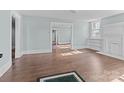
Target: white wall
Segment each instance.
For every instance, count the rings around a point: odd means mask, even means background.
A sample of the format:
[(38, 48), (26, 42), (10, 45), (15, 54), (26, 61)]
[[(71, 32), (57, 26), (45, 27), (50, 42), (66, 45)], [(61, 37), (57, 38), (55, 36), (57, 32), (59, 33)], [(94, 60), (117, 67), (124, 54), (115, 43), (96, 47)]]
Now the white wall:
[(47, 19), (45, 19), (37, 17), (25, 17), (24, 15), (23, 20), (23, 47), (22, 47), (24, 52), (26, 53), (41, 52), (47, 52), (51, 51), (50, 48), (50, 29), (49, 25), (50, 27), (49, 20)]
[(88, 22), (82, 21), (76, 21), (74, 24), (73, 38), (73, 48), (79, 49), (82, 48), (86, 48), (87, 46), (87, 41), (89, 34), (89, 28), (88, 24), (89, 26)]
[(123, 59), (124, 55), (124, 31), (123, 33), (124, 29), (124, 13), (120, 14), (119, 14), (112, 16), (104, 18), (101, 20), (101, 25), (102, 33), (103, 45), (102, 45), (103, 47), (102, 52), (118, 58), (122, 57)]
[(3, 57), (1, 58), (0, 59), (0, 76), (2, 76), (8, 69), (11, 65), (12, 64), (11, 57), (11, 22), (10, 15), (11, 17), (10, 11), (5, 10), (1, 10), (0, 13), (0, 53), (3, 53)]
[(103, 18), (102, 18), (101, 22), (101, 26), (105, 26), (105, 25), (117, 23), (124, 22), (124, 13), (120, 13), (122, 14), (119, 14), (107, 17)]
[(17, 13), (15, 11), (11, 11), (12, 16), (14, 16), (15, 20), (15, 58), (18, 58), (22, 56), (21, 51), (21, 44), (22, 40), (21, 36), (24, 36), (22, 35), (21, 34), (21, 16)]
[(70, 20), (54, 19), (46, 18), (31, 16), (22, 16), (22, 38), (23, 36), (22, 41), (22, 49), (21, 49), (24, 54), (27, 53), (38, 53), (38, 52), (40, 53), (51, 52), (51, 43), (50, 38), (51, 40), (50, 35), (50, 22), (71, 22)]
[(124, 54), (124, 50), (123, 52), (124, 46), (123, 47), (124, 42), (123, 39), (124, 41), (124, 32), (123, 34), (124, 28), (124, 23), (113, 23), (115, 24), (110, 24), (106, 25), (103, 27), (102, 28), (102, 32), (103, 46), (103, 52), (104, 52), (117, 56), (123, 56)]
[(56, 19), (45, 18), (39, 17), (26, 16), (22, 16), (22, 25), (23, 23), (22, 29), (22, 33), (21, 31), (23, 39), (22, 42), (23, 43), (22, 48), (22, 52), (25, 53), (36, 53), (41, 52), (39, 53), (51, 52), (51, 47), (50, 47), (51, 45), (50, 38), (51, 40), (50, 35), (50, 22), (56, 22), (73, 23), (74, 25), (73, 38), (74, 36), (73, 41), (73, 45), (74, 43), (73, 47), (76, 48), (84, 48), (86, 45), (86, 40), (88, 32), (88, 23), (86, 22), (80, 21), (76, 22), (73, 20)]

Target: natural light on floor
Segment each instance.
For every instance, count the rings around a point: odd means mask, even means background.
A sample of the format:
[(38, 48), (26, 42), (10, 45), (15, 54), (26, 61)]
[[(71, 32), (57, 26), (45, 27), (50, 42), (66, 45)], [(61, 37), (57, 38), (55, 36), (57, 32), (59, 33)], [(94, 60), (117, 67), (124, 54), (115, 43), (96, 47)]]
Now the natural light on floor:
[(73, 51), (65, 53), (61, 53), (62, 56), (67, 56), (79, 54), (83, 53), (85, 53), (77, 50), (76, 50), (74, 51)]
[(61, 49), (71, 48), (71, 46), (69, 45), (58, 45), (57, 47)]
[(114, 82), (123, 82), (124, 80), (124, 75), (120, 76), (120, 77), (113, 80), (111, 81)]

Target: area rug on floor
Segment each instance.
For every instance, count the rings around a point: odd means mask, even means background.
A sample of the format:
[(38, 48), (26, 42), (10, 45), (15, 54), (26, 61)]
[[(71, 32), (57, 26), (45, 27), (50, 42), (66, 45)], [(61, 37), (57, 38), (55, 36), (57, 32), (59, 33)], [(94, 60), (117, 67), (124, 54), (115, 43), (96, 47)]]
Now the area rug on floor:
[(84, 80), (77, 72), (73, 71), (71, 72), (61, 73), (59, 74), (47, 76), (38, 78), (38, 82), (86, 82)]

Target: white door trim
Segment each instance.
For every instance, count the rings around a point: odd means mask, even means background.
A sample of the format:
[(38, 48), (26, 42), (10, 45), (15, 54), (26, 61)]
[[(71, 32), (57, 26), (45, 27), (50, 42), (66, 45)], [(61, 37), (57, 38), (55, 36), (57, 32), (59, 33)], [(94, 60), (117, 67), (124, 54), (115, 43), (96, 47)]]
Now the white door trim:
[[(52, 28), (54, 23), (61, 23), (63, 22), (50, 22), (50, 48), (52, 52)], [(71, 26), (71, 49), (73, 49), (73, 24), (72, 23), (62, 23), (64, 24), (70, 24)], [(56, 38), (57, 36), (57, 31), (56, 33)], [(56, 39), (57, 41), (57, 38)]]
[[(15, 26), (16, 24), (15, 29), (15, 58), (18, 58), (22, 56), (21, 49), (21, 16), (14, 11), (11, 11), (11, 18), (12, 16), (15, 17)], [(12, 34), (12, 29), (11, 32)], [(11, 42), (12, 44), (12, 39)]]

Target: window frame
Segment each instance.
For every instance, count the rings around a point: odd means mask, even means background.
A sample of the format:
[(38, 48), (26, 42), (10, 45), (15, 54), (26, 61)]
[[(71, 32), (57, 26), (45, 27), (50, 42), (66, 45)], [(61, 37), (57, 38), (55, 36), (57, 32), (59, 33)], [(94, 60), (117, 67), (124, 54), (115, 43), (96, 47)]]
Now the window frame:
[[(100, 21), (91, 21), (90, 23), (89, 21), (89, 25), (90, 31), (89, 29), (90, 33), (89, 38), (92, 39), (101, 39), (101, 34)], [(94, 33), (94, 37), (93, 35)], [(97, 33), (97, 31), (98, 31), (98, 32)]]

